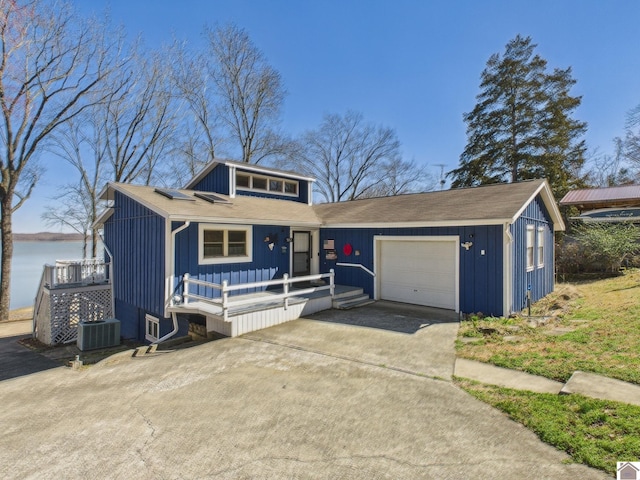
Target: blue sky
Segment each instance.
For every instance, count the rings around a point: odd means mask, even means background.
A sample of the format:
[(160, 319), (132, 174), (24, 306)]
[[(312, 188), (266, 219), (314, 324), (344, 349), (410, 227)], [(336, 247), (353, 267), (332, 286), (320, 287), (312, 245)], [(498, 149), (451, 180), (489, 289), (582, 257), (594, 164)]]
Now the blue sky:
[[(349, 109), (361, 112), (367, 120), (396, 129), (404, 157), (426, 165), (438, 177), (440, 163), (448, 170), (456, 167), (466, 141), (463, 113), (474, 108), (481, 73), (490, 54), (503, 52), (505, 44), (517, 34), (531, 37), (538, 46), (536, 52), (546, 59), (550, 68), (571, 66), (577, 83), (571, 93), (582, 96), (582, 104), (575, 116), (588, 123), (587, 146), (611, 152), (613, 138), (623, 133), (626, 112), (640, 103), (640, 2), (579, 0), (497, 1), (341, 0), (314, 1), (258, 0), (110, 0), (74, 0), (82, 14), (99, 13), (109, 6), (113, 22), (124, 26), (131, 37), (140, 34), (148, 46), (153, 47), (169, 41), (172, 34), (199, 47), (203, 26), (229, 22), (242, 26), (282, 76), (287, 92), (282, 118), (282, 128), (293, 135), (318, 126), (324, 113), (343, 113)], [(47, 205), (73, 172), (53, 158), (43, 157), (48, 170), (32, 198), (14, 215), (14, 232), (51, 231), (39, 219)]]

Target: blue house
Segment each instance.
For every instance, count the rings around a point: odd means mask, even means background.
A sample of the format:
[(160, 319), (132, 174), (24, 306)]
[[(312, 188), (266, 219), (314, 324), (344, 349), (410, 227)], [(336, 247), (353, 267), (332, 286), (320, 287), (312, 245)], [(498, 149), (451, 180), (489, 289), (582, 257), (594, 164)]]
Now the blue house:
[(528, 294), (533, 302), (554, 290), (554, 232), (565, 228), (547, 181), (540, 180), (313, 205), (313, 179), (295, 173), (229, 161), (212, 162), (183, 189), (175, 190), (110, 182), (101, 196), (109, 205), (97, 223), (103, 225), (105, 248), (112, 263), (115, 315), (121, 320), (123, 337), (161, 341), (171, 335), (186, 333), (189, 328), (232, 336), (286, 321), (330, 306), (341, 285), (357, 288), (367, 297), (435, 307), (463, 313), (479, 312), (499, 316), (521, 311), (526, 305)]

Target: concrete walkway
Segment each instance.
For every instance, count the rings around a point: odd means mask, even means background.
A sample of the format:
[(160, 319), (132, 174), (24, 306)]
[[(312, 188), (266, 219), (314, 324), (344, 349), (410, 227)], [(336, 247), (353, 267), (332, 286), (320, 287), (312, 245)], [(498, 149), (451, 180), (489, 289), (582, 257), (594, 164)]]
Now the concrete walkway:
[(567, 394), (575, 393), (594, 398), (617, 401), (640, 406), (640, 386), (591, 373), (576, 371), (565, 384), (560, 382), (514, 370), (506, 369), (485, 363), (459, 358), (455, 362), (454, 375), (488, 384), (515, 389), (532, 391), (540, 393)]

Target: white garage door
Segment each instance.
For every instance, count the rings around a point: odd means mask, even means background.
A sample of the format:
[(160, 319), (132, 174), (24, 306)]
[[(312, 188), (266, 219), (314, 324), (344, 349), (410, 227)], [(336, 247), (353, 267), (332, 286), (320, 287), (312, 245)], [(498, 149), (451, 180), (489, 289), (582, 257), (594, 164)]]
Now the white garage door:
[(456, 309), (456, 273), (457, 267), (456, 263), (457, 241), (440, 241), (436, 240), (422, 241), (386, 240), (380, 242), (380, 298), (394, 301), (448, 309)]

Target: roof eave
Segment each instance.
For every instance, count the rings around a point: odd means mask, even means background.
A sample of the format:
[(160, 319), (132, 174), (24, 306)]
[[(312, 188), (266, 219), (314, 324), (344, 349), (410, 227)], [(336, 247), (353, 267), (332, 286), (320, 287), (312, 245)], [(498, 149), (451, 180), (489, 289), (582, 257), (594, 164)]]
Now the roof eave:
[(554, 231), (564, 231), (566, 228), (559, 209), (547, 180), (545, 179), (516, 213), (510, 221), (510, 223), (514, 223), (520, 216), (526, 208), (535, 198), (539, 193), (542, 197), (543, 201), (549, 212), (554, 226)]

